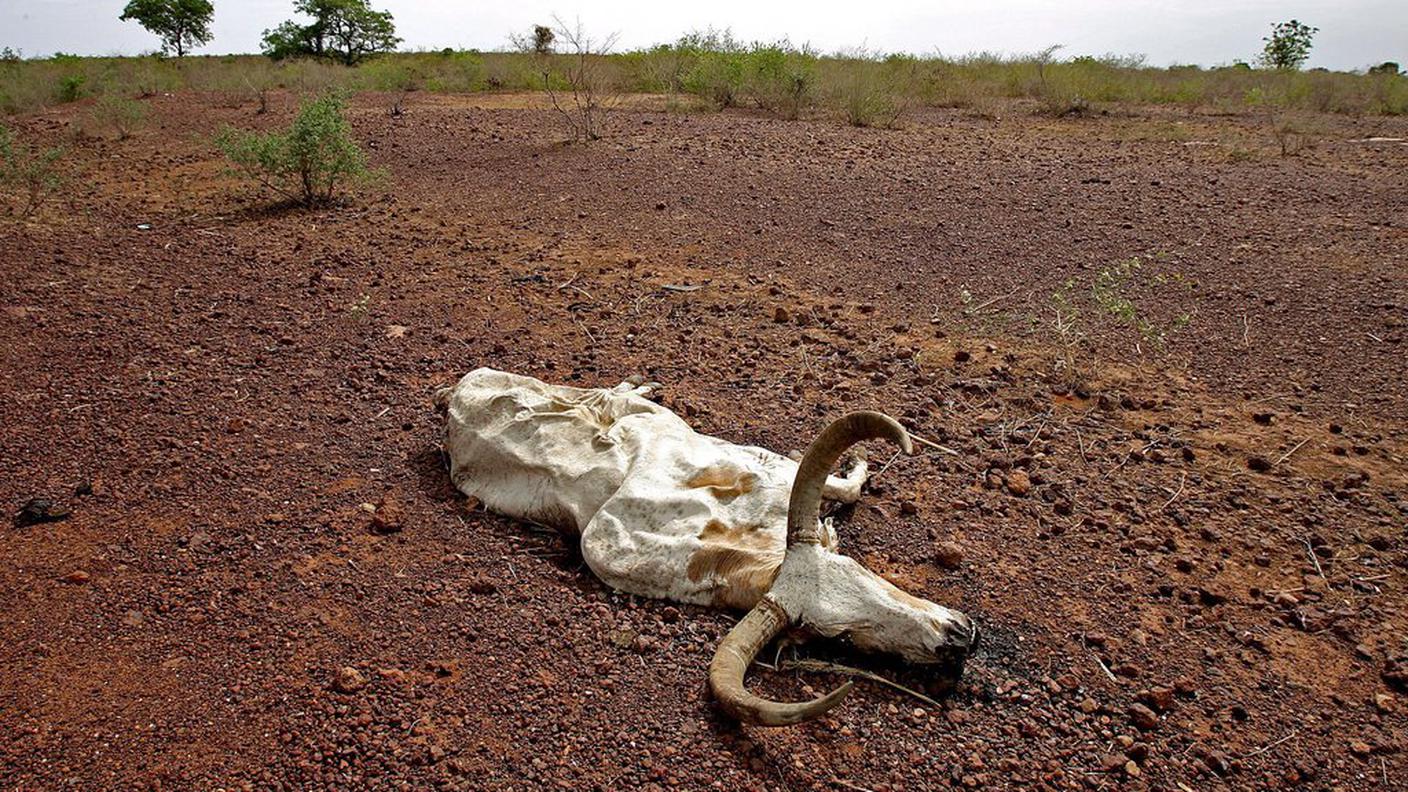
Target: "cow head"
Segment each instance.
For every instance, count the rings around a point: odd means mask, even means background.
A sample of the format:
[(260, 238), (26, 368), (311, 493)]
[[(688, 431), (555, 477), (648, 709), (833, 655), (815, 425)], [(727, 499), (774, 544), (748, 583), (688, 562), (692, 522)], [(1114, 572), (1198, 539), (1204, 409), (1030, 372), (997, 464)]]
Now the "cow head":
[(819, 519), (822, 488), (829, 472), (844, 451), (862, 441), (881, 438), (892, 440), (907, 452), (913, 451), (907, 432), (893, 419), (875, 412), (855, 412), (835, 421), (812, 443), (800, 463), (789, 504), (786, 556), (770, 591), (721, 641), (710, 668), (710, 683), (717, 699), (728, 712), (743, 720), (768, 725), (786, 725), (816, 718), (840, 702), (850, 690), (850, 683), (808, 703), (783, 703), (766, 700), (749, 693), (743, 685), (744, 674), (759, 650), (784, 629), (798, 625), (820, 635), (843, 637), (862, 649), (895, 654), (914, 664), (929, 664), (946, 674), (955, 675), (976, 639), (976, 627), (965, 615), (906, 593), (853, 560), (821, 545)]

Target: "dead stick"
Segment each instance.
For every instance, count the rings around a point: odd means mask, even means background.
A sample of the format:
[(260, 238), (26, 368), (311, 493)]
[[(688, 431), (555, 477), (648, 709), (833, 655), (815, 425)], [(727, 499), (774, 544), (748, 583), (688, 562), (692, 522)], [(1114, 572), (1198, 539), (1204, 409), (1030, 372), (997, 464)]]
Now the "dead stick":
[(1115, 676), (1102, 660), (1092, 650), (1091, 654), (1101, 669), (1112, 682), (1118, 684), (1118, 680)]
[(1186, 473), (1181, 473), (1180, 483), (1177, 489), (1169, 499), (1160, 507), (1160, 512), (1166, 511), (1169, 506), (1175, 501), (1182, 492), (1186, 483)]
[(1009, 293), (997, 296), (988, 300), (969, 310), (969, 313), (975, 313), (999, 301), (1010, 297), (1016, 293), (1018, 289), (1014, 289)]
[(788, 660), (778, 667), (783, 670), (800, 670), (839, 673), (846, 675), (859, 677), (876, 682), (912, 696), (936, 708), (941, 708), (940, 703), (925, 695), (879, 675), (865, 670), (848, 666), (812, 660)]
[(1308, 540), (1302, 539), (1302, 543), (1305, 545), (1308, 554), (1318, 574), (1328, 588), (1328, 581), (1325, 576), (1312, 546)]
[(954, 456), (961, 456), (960, 452), (951, 448), (935, 443), (917, 435), (912, 432), (908, 432), (911, 439), (921, 444), (947, 454)]
[(1308, 442), (1311, 438), (1307, 437), (1284, 454), (1275, 461), (1272, 466), (1275, 467), (1288, 458)]
[(1266, 752), (1284, 743), (1293, 738), (1298, 734), (1298, 730), (1292, 730), (1289, 734), (1271, 743), (1244, 755), (1243, 758), (1250, 758)]

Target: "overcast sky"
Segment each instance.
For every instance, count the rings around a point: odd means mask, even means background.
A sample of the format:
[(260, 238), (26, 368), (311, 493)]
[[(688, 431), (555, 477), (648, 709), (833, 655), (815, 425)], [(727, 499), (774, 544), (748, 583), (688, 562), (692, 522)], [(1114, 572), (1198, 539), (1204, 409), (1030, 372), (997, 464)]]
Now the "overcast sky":
[[(1309, 65), (1348, 70), (1389, 60), (1408, 63), (1408, 0), (870, 0), (835, 3), (822, 0), (715, 0), (698, 6), (666, 0), (496, 0), (372, 0), (374, 6), (392, 11), (405, 48), (504, 48), (509, 34), (557, 14), (568, 21), (579, 18), (590, 32), (619, 33), (620, 47), (633, 48), (672, 40), (685, 31), (704, 27), (731, 28), (740, 40), (772, 40), (783, 36), (827, 52), (864, 45), (875, 50), (956, 55), (979, 51), (1030, 52), (1058, 42), (1067, 46), (1062, 54), (1146, 53), (1152, 66), (1185, 63), (1213, 65), (1255, 57), (1272, 22), (1295, 18), (1320, 28)], [(126, 0), (0, 0), (0, 43), (36, 57), (59, 51), (82, 54), (135, 54), (156, 49), (157, 40), (134, 23), (117, 21)], [(201, 53), (258, 52), (261, 32), (292, 16), (292, 0), (215, 0), (214, 40)]]

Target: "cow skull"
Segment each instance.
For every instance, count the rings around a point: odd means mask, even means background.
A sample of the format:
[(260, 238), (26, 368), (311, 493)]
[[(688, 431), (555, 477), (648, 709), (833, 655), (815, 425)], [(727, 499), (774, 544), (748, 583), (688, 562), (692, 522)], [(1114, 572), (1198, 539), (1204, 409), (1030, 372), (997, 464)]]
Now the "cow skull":
[(784, 703), (762, 699), (745, 690), (743, 676), (760, 650), (782, 631), (796, 627), (821, 636), (845, 638), (861, 649), (898, 655), (908, 661), (956, 673), (976, 639), (976, 628), (965, 615), (906, 593), (837, 550), (834, 530), (818, 518), (822, 498), (854, 502), (867, 473), (863, 459), (844, 479), (828, 473), (850, 446), (870, 439), (886, 439), (911, 452), (910, 438), (897, 421), (876, 412), (852, 412), (828, 426), (797, 462), (761, 448), (740, 446), (694, 432), (677, 415), (643, 397), (651, 388), (624, 383), (610, 390), (563, 387), (489, 369), (478, 369), (436, 396), (448, 414), (446, 444), (455, 486), (501, 514), (552, 526), (579, 536), (584, 560), (606, 584), (626, 592), (696, 604), (748, 609), (748, 613), (721, 642), (708, 671), (711, 687), (722, 708), (740, 719), (767, 725), (789, 725), (818, 717), (845, 698), (851, 683), (810, 702)]

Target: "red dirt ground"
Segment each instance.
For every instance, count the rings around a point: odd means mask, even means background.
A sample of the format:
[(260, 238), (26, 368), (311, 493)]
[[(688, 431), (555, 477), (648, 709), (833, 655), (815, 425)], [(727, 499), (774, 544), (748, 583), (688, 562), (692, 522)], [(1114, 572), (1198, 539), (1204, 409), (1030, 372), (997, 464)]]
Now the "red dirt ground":
[[(400, 119), (376, 95), (357, 98), (352, 122), (387, 181), (334, 210), (280, 212), (225, 172), (209, 138), (221, 123), (268, 127), (291, 117), (291, 96), (264, 116), (206, 96), (150, 99), (151, 123), (129, 140), (79, 140), (65, 196), (28, 221), (0, 217), (0, 501), (13, 511), (39, 496), (73, 510), (66, 521), (0, 527), (0, 789), (615, 789), (1270, 788), (1399, 789), (1408, 775), (1408, 402), (1403, 374), (1408, 316), (1408, 146), (1364, 137), (1408, 137), (1404, 119), (1309, 118), (1318, 140), (1295, 156), (1280, 157), (1262, 119), (1135, 109), (1092, 119), (1042, 120), (1016, 105), (1000, 120), (932, 109), (893, 132), (729, 114), (674, 113), (641, 101), (616, 114), (612, 136), (591, 146), (564, 145), (552, 114), (519, 97), (415, 97)], [(959, 687), (933, 704), (867, 683), (826, 720), (783, 731), (737, 727), (706, 696), (705, 666), (736, 615), (617, 595), (593, 579), (567, 541), (480, 511), (450, 489), (430, 394), (480, 364), (578, 385), (611, 385), (636, 372), (666, 384), (663, 399), (702, 431), (783, 451), (804, 446), (829, 418), (862, 406), (900, 415), (917, 434), (956, 449), (886, 462), (858, 507), (842, 515), (842, 548), (912, 592), (973, 614), (985, 636)], [(1057, 290), (1083, 296), (1113, 265), (1138, 255), (1147, 263), (1128, 293), (1170, 337), (1161, 349), (1087, 305), (1069, 337), (1054, 329)], [(775, 696), (797, 696), (838, 679), (757, 668), (750, 684)], [(933, 688), (918, 672), (813, 643), (805, 656), (861, 664), (919, 690)], [(31, 140), (67, 135), (81, 106), (18, 120)]]

